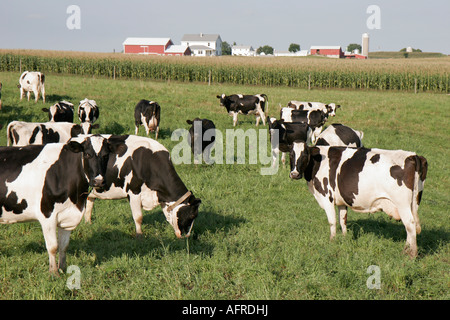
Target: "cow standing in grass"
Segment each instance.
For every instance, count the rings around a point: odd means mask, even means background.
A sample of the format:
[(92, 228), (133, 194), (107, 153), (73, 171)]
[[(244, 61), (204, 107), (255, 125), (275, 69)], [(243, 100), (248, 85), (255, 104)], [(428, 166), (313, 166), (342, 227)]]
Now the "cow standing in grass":
[(305, 178), (310, 191), (314, 196), (321, 208), (325, 210), (330, 226), (330, 239), (334, 238), (336, 234), (336, 215), (335, 206), (338, 206), (340, 222), (343, 234), (346, 234), (347, 208), (349, 207), (358, 212), (373, 213), (382, 210), (392, 218), (403, 221), (407, 234), (407, 239), (406, 243), (411, 257), (417, 256), (417, 246), (416, 235), (421, 232), (418, 209), (421, 199), (428, 166), (425, 158), (409, 151), (319, 146), (309, 147), (303, 142), (294, 142), (290, 154), (291, 167), (290, 178), (295, 179)]
[(160, 105), (156, 102), (142, 99), (137, 104), (135, 107), (135, 111), (134, 115), (135, 119), (135, 134), (137, 135), (139, 131), (139, 127), (142, 123), (146, 131), (147, 137), (150, 132), (155, 132), (155, 139), (158, 139), (161, 109)]
[(254, 114), (256, 117), (256, 126), (258, 126), (261, 118), (264, 126), (265, 124), (265, 111), (266, 101), (268, 105), (268, 100), (267, 95), (263, 94), (251, 95), (234, 94), (229, 96), (222, 94), (221, 96), (217, 95), (217, 98), (220, 99), (220, 105), (225, 107), (230, 115), (233, 116), (233, 126), (236, 126), (238, 120), (237, 119), (238, 114), (245, 114), (243, 115)]
[[(66, 262), (66, 250), (69, 244), (71, 231), (79, 224), (84, 212), (90, 188), (97, 188), (104, 185), (106, 168), (109, 153), (119, 153), (124, 146), (120, 143), (112, 143), (101, 136), (91, 136), (79, 142), (72, 141), (66, 144), (59, 143), (44, 145), (37, 145), (22, 147), (0, 147), (0, 224), (7, 224), (32, 221), (38, 221), (41, 225), (49, 258), (49, 271), (56, 274), (59, 268), (65, 270)], [(56, 263), (56, 254), (59, 250), (59, 264)]]
[(20, 100), (22, 100), (26, 91), (28, 102), (30, 99), (31, 92), (33, 92), (35, 97), (35, 102), (37, 102), (39, 98), (40, 93), (45, 104), (45, 77), (43, 73), (39, 72), (32, 72), (26, 71), (22, 73), (19, 79), (19, 83), (18, 87), (20, 90)]

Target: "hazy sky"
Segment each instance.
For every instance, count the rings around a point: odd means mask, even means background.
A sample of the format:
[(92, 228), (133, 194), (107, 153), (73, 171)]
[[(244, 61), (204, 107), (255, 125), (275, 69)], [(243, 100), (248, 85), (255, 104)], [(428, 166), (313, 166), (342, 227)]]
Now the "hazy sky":
[[(133, 0), (114, 1), (98, 0), (51, 0), (1, 0), (0, 9), (0, 48), (10, 48), (109, 52), (122, 50), (122, 42), (128, 37), (169, 37), (178, 45), (184, 33), (210, 33), (219, 34), (224, 42), (251, 45), (255, 48), (267, 44), (278, 50), (287, 50), (290, 43), (299, 43), (302, 49), (308, 49), (313, 45), (340, 45), (344, 48), (351, 43), (361, 43), (361, 34), (367, 32), (370, 36), (370, 51), (396, 51), (409, 46), (427, 51), (450, 54), (450, 0), (444, 0), (311, 0), (307, 1), (299, 0), (154, 0), (145, 1)], [(69, 29), (66, 24), (67, 20), (74, 21), (66, 10), (71, 4), (80, 7), (80, 29)], [(375, 20), (374, 12), (366, 13), (371, 4), (379, 7), (379, 20)]]

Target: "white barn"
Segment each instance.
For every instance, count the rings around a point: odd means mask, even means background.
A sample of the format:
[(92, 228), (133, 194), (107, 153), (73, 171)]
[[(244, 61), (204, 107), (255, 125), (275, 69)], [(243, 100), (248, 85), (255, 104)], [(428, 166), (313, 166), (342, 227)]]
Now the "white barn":
[(256, 51), (254, 50), (252, 46), (247, 46), (243, 45), (239, 46), (236, 45), (232, 46), (232, 55), (235, 56), (254, 56), (256, 55)]
[(199, 34), (186, 34), (182, 37), (181, 41), (181, 45), (187, 46), (190, 48), (192, 56), (218, 56), (222, 55), (222, 41), (219, 34), (205, 34), (201, 33)]

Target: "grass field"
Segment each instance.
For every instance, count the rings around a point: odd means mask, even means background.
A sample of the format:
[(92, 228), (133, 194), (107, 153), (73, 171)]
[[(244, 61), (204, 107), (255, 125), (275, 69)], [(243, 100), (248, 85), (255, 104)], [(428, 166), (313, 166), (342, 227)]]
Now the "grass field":
[[(364, 146), (415, 151), (428, 159), (429, 169), (419, 213), (423, 231), (418, 237), (419, 256), (414, 261), (402, 253), (407, 234), (402, 223), (389, 219), (385, 213), (363, 214), (348, 210), (348, 236), (338, 235), (334, 241), (329, 242), (329, 228), (326, 216), (309, 192), (304, 180), (290, 181), (288, 167), (281, 167), (276, 175), (260, 176), (261, 165), (218, 164), (210, 165), (177, 165), (176, 170), (187, 186), (203, 202), (190, 239), (177, 240), (159, 207), (144, 215), (142, 240), (136, 240), (133, 220), (127, 200), (95, 201), (92, 225), (82, 222), (72, 233), (66, 264), (79, 266), (81, 274), (80, 288), (71, 290), (65, 285), (71, 274), (63, 274), (57, 279), (48, 275), (48, 257), (39, 223), (0, 225), (0, 299), (326, 299), (449, 299), (450, 272), (449, 187), (449, 96), (444, 94), (338, 90), (307, 90), (281, 87), (269, 87), (147, 81), (141, 80), (114, 80), (102, 78), (46, 74), (47, 103), (19, 101), (18, 72), (1, 72), (3, 108), (0, 112), (0, 121), (5, 127), (0, 131), (0, 145), (6, 145), (6, 124), (11, 120), (46, 121), (46, 116), (40, 109), (63, 99), (76, 104), (86, 97), (97, 100), (100, 110), (98, 133), (133, 134), (134, 130), (133, 110), (136, 103), (143, 98), (159, 102), (162, 108), (160, 140), (170, 151), (179, 142), (171, 141), (171, 133), (178, 128), (187, 128), (186, 119), (197, 117), (212, 119), (219, 130), (232, 129), (232, 120), (219, 105), (216, 95), (224, 93), (267, 94), (270, 101), (269, 115), (278, 116), (278, 104), (284, 105), (290, 100), (334, 102), (342, 106), (330, 122), (341, 122), (364, 132)], [(380, 267), (381, 289), (368, 289), (367, 282), (372, 274), (367, 272), (370, 266)], [(254, 128), (254, 116), (239, 116), (239, 127), (245, 130)]]

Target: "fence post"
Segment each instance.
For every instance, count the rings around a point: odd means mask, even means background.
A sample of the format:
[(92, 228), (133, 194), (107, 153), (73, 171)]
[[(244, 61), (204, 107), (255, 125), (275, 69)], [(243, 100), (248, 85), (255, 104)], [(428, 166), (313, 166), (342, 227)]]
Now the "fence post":
[(208, 83), (209, 87), (211, 84), (211, 70), (209, 70)]
[(116, 67), (114, 64), (113, 71), (113, 78), (115, 81), (116, 75)]
[(311, 90), (311, 74), (309, 74), (308, 79), (308, 90)]
[(415, 82), (414, 89), (415, 94), (417, 94), (417, 78), (415, 78), (414, 84)]
[(19, 73), (22, 74), (22, 60), (20, 57), (19, 69)]

